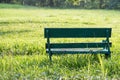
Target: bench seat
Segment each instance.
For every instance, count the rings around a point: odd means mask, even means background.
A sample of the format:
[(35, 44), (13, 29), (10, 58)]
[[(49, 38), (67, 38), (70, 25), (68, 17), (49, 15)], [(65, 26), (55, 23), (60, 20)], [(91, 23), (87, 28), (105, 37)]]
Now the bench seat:
[[(87, 49), (82, 48), (84, 49), (78, 48), (68, 48), (70, 49), (63, 48), (59, 49), (53, 48), (51, 48), (51, 53), (53, 54), (57, 53), (55, 54), (75, 54), (76, 52), (76, 54), (80, 53), (84, 54), (83, 53), (85, 54), (90, 53), (94, 53), (98, 54), (99, 53), (108, 54), (108, 50), (106, 49), (91, 49), (87, 48)], [(49, 51), (47, 48), (46, 50), (47, 54)]]

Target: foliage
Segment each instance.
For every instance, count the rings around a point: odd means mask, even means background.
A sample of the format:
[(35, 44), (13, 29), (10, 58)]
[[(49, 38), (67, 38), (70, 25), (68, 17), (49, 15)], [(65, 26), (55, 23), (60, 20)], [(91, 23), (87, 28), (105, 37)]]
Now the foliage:
[(73, 8), (79, 7), (77, 8), (86, 8), (90, 9), (93, 8), (94, 9), (99, 8), (103, 9), (101, 8), (117, 9), (120, 9), (120, 0), (0, 0), (1, 3), (12, 3), (16, 4), (29, 5), (35, 6), (48, 7), (58, 7), (67, 8), (65, 7), (70, 8), (72, 7)]

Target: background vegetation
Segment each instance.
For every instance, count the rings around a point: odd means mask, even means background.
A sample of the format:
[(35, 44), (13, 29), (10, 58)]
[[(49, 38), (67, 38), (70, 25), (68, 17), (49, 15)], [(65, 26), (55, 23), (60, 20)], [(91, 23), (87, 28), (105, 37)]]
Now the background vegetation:
[[(96, 80), (105, 80), (105, 79), (109, 80), (113, 79), (118, 80), (120, 79), (120, 11), (118, 10), (97, 10), (69, 9), (59, 9), (45, 8), (41, 8), (26, 6), (16, 5), (0, 4), (0, 80), (32, 80), (40, 80), (38, 79), (45, 80), (49, 79), (53, 80), (57, 80), (61, 79), (65, 80), (72, 79), (70, 80), (77, 79), (75, 80), (80, 79), (87, 80), (91, 79)], [(49, 61), (48, 55), (46, 54), (45, 49), (45, 45), (46, 39), (44, 39), (44, 28), (47, 27), (99, 27), (111, 27), (112, 29), (112, 36), (110, 40), (113, 44), (111, 45), (113, 45), (111, 49), (112, 53), (112, 57), (108, 59), (109, 60), (104, 59), (104, 55), (100, 56), (101, 55), (87, 55), (83, 54), (75, 55), (58, 55), (60, 56), (54, 55), (53, 57), (53, 61), (51, 64)], [(101, 41), (101, 39), (96, 39), (92, 38), (94, 39), (62, 39), (55, 39), (52, 41), (57, 42), (72, 42), (70, 41), (76, 42), (81, 41), (79, 42), (88, 41), (86, 42), (93, 41)]]
[(120, 0), (0, 0), (0, 3), (11, 3), (15, 4), (30, 5), (34, 6), (49, 7), (53, 7), (57, 8), (55, 7), (64, 8), (80, 8), (95, 9), (100, 9), (98, 8), (102, 9), (106, 9), (104, 8), (111, 9), (120, 9)]

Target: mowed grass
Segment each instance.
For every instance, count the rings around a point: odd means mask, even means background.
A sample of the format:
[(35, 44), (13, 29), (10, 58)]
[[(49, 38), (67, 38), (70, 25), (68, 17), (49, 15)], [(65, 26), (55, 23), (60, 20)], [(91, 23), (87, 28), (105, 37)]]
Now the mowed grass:
[[(24, 79), (29, 80), (63, 80), (61, 79), (66, 80), (80, 79), (85, 80), (89, 79), (98, 80), (109, 79), (107, 80), (114, 79), (120, 79), (120, 11), (116, 10), (93, 10), (71, 9), (60, 9), (42, 8), (30, 7), (15, 5), (0, 4), (0, 80), (20, 80)], [(112, 36), (110, 40), (112, 42), (112, 46), (111, 48), (112, 54), (111, 58), (107, 59), (104, 58), (104, 55), (100, 56), (101, 55), (87, 55), (83, 54), (71, 55), (58, 55), (53, 56), (53, 61), (51, 64), (49, 61), (48, 55), (46, 54), (45, 49), (45, 45), (46, 39), (44, 39), (44, 28), (47, 27), (57, 27), (55, 28), (62, 27), (68, 28), (70, 27), (79, 28), (88, 27), (86, 28), (93, 27), (108, 27), (112, 28)], [(72, 42), (97, 41), (101, 41), (101, 39), (97, 39), (93, 38), (94, 39), (52, 39), (52, 42)]]

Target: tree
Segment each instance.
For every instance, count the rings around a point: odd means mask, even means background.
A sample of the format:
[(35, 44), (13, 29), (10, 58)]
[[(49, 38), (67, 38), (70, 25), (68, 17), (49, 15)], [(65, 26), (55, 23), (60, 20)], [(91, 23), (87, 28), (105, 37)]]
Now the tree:
[(49, 0), (49, 6), (52, 7), (54, 6), (54, 4), (53, 0)]
[(100, 9), (104, 7), (102, 7), (104, 1), (102, 0), (100, 0), (99, 7)]
[(85, 4), (85, 2), (86, 1), (82, 0), (80, 2), (80, 7), (84, 8)]
[(120, 6), (120, 0), (110, 0), (109, 5), (109, 9), (114, 9), (118, 8), (118, 3)]

